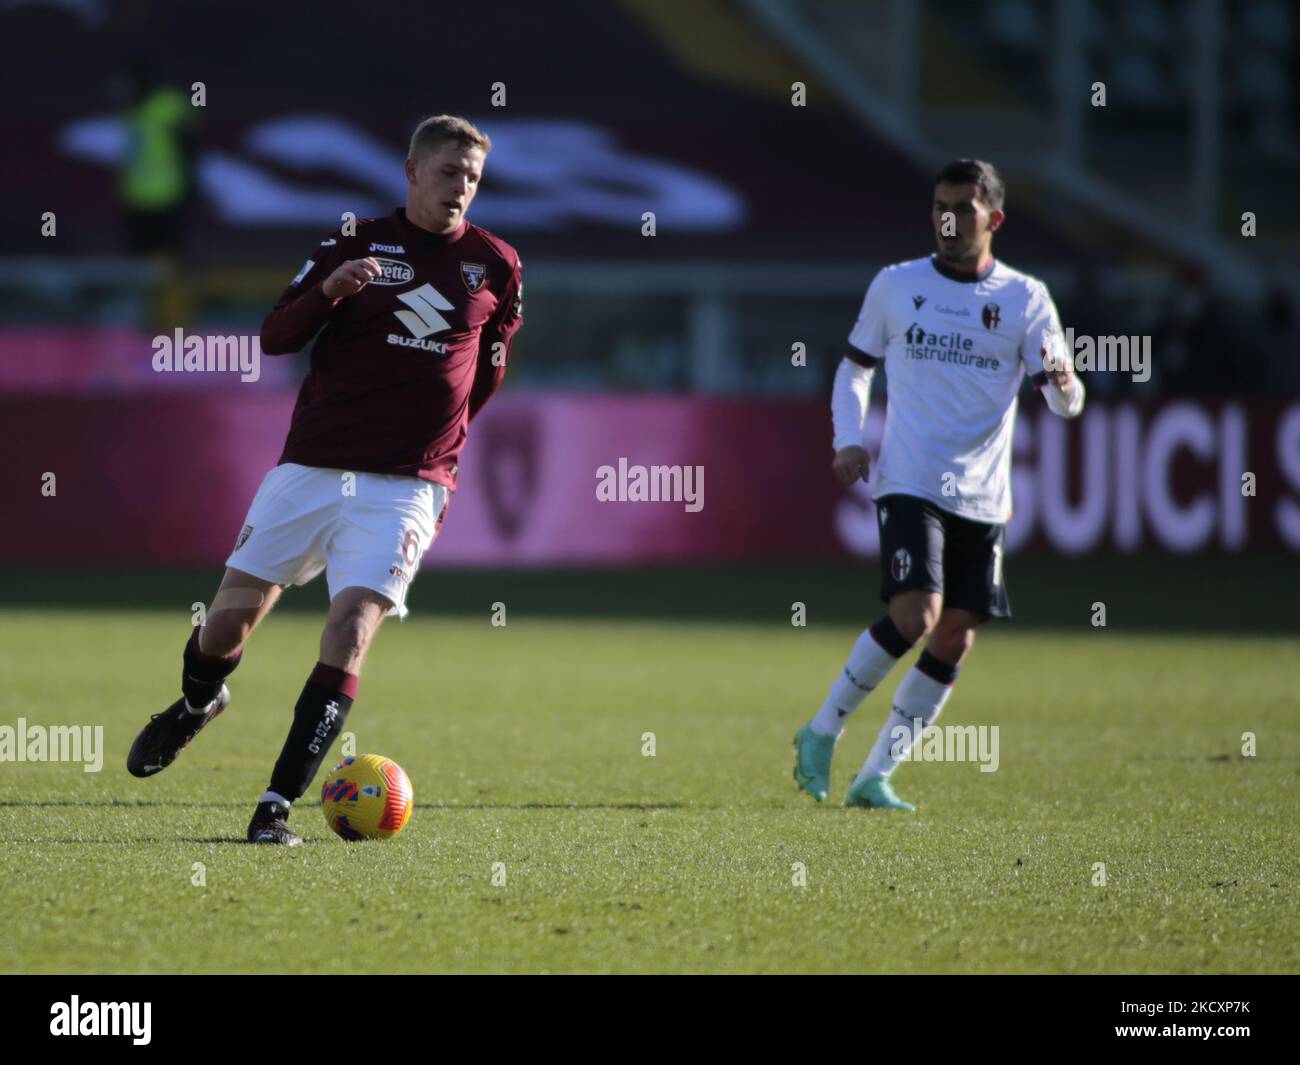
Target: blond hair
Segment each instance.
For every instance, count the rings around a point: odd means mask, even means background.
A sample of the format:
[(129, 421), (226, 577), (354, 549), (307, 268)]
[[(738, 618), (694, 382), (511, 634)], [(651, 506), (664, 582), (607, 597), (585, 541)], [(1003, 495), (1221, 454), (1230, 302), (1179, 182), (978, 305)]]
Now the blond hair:
[(458, 116), (442, 114), (425, 118), (417, 126), (411, 138), (407, 159), (414, 159), (432, 151), (444, 143), (455, 143), (464, 148), (479, 147), (486, 155), (491, 149), (491, 139), (467, 120)]

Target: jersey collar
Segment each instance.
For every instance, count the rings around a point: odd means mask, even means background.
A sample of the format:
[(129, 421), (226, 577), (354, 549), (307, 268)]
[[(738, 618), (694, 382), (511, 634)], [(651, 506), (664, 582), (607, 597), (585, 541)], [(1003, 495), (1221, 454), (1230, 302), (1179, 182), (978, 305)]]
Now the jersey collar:
[(463, 237), (469, 223), (464, 218), (456, 230), (447, 234), (436, 234), (417, 226), (408, 219), (404, 207), (397, 207), (392, 216), (404, 236), (406, 243), (416, 246), (430, 246), (454, 243)]
[(931, 255), (930, 261), (935, 271), (945, 278), (961, 283), (976, 283), (987, 279), (995, 269), (997, 264), (996, 259), (991, 259), (987, 267), (975, 275), (969, 275), (957, 272), (945, 264), (935, 255)]

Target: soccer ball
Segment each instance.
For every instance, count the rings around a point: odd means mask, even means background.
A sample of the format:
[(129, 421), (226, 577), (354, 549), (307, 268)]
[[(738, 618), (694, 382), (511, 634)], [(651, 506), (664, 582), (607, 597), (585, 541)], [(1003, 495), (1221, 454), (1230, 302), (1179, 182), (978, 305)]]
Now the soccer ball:
[(378, 755), (366, 754), (344, 759), (327, 775), (322, 788), (322, 809), (328, 825), (345, 840), (388, 839), (398, 834), (406, 824), (413, 808), (413, 790), (409, 778), (403, 769), (390, 759)]

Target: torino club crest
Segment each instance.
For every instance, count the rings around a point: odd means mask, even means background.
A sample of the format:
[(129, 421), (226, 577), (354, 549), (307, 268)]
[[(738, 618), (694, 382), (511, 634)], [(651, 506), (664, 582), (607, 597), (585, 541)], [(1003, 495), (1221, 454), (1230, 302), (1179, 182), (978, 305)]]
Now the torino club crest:
[(461, 277), (468, 291), (472, 294), (476, 294), (483, 287), (486, 277), (486, 264), (462, 261), (460, 265)]

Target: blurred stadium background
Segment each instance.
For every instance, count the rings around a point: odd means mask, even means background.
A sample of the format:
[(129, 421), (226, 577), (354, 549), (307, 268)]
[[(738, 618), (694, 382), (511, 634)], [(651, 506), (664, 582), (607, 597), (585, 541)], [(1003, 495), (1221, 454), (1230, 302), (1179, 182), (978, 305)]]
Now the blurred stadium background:
[[(0, 211), (0, 405), (7, 436), (0, 549), (12, 597), (45, 597), (69, 570), (221, 565), (262, 474), (275, 462), (307, 355), (263, 360), (259, 379), (153, 371), (153, 337), (185, 333), (252, 337), (277, 293), (345, 211), (382, 215), (404, 200), (401, 160), (410, 128), (429, 112), (465, 113), (496, 143), (471, 218), (515, 243), (526, 265), (525, 325), (503, 390), (471, 432), (460, 492), (426, 567), (782, 562), (844, 577), (844, 558), (875, 553), (874, 515), (865, 489), (842, 493), (830, 478), (829, 382), (868, 280), (881, 265), (929, 252), (928, 182), (943, 160), (967, 154), (993, 159), (1007, 175), (1009, 219), (994, 252), (1051, 284), (1065, 324), (1080, 334), (1151, 337), (1151, 380), (1116, 372), (1087, 374), (1090, 404), (1081, 422), (1065, 426), (1028, 393), (1019, 419), (1012, 549), (1048, 568), (1059, 555), (1108, 557), (1122, 584), (1202, 573), (1235, 588), (1247, 554), (1289, 566), (1300, 543), (1299, 217), (1291, 193), (1299, 178), (1297, 10), (1281, 0), (876, 0), (644, 0), (459, 6), (442, 21), (420, 4), (389, 4), (373, 19), (344, 3), (191, 5), (97, 0), (13, 0), (0, 6), (10, 103), (0, 120), (7, 157)], [(705, 510), (596, 505), (595, 468), (623, 457), (630, 463), (704, 465)], [(47, 471), (58, 476), (54, 497), (37, 491)], [(871, 433), (878, 440), (883, 412), (879, 388)], [(806, 86), (806, 106), (792, 106), (793, 84)]]
[[(23, 972), (611, 971), (1228, 973), (1297, 971), (1297, 627), (1289, 593), (1300, 579), (1300, 353), (1297, 349), (1297, 8), (1286, 0), (576, 0), (482, 5), (0, 0), (5, 165), (0, 203), (0, 722), (104, 725), (103, 774), (30, 760), (0, 769), (1, 889), (15, 914), (5, 968)], [(282, 443), (307, 355), (262, 360), (258, 374), (154, 372), (154, 339), (176, 333), (253, 339), (274, 299), (345, 213), (384, 214), (405, 199), (401, 162), (414, 123), (442, 111), (469, 116), (495, 141), (471, 217), (521, 250), (526, 314), (504, 387), (471, 428), (456, 501), (409, 597), (412, 618), (386, 627), (367, 662), (357, 743), (403, 762), (421, 807), (396, 847), (345, 848), (309, 810), (292, 822), (314, 845), (286, 862), (237, 844), (320, 636), (325, 582), (286, 595), (236, 675), (238, 709), (156, 782), (129, 779), (121, 765), (143, 718), (172, 700), (180, 648)], [(874, 513), (864, 485), (843, 492), (831, 477), (830, 379), (871, 277), (883, 265), (929, 253), (931, 177), (951, 156), (992, 158), (1007, 175), (1009, 217), (994, 253), (1049, 282), (1066, 325), (1080, 334), (1151, 338), (1151, 379), (1090, 372), (1085, 416), (1066, 424), (1027, 389), (1019, 418), (1008, 583), (1017, 623), (984, 630), (943, 721), (1005, 729), (1000, 772), (969, 765), (905, 767), (902, 792), (924, 805), (914, 819), (838, 807), (888, 705), (873, 696), (839, 745), (832, 802), (814, 808), (790, 781), (790, 735), (818, 704), (860, 629), (880, 615)], [(597, 504), (596, 473), (618, 463), (702, 466), (705, 506)], [(880, 439), (884, 396), (878, 380), (869, 437)], [(509, 890), (486, 880), (497, 860), (509, 863)], [(211, 867), (208, 891), (190, 881), (196, 857)], [(498, 601), (512, 624), (488, 628)]]

